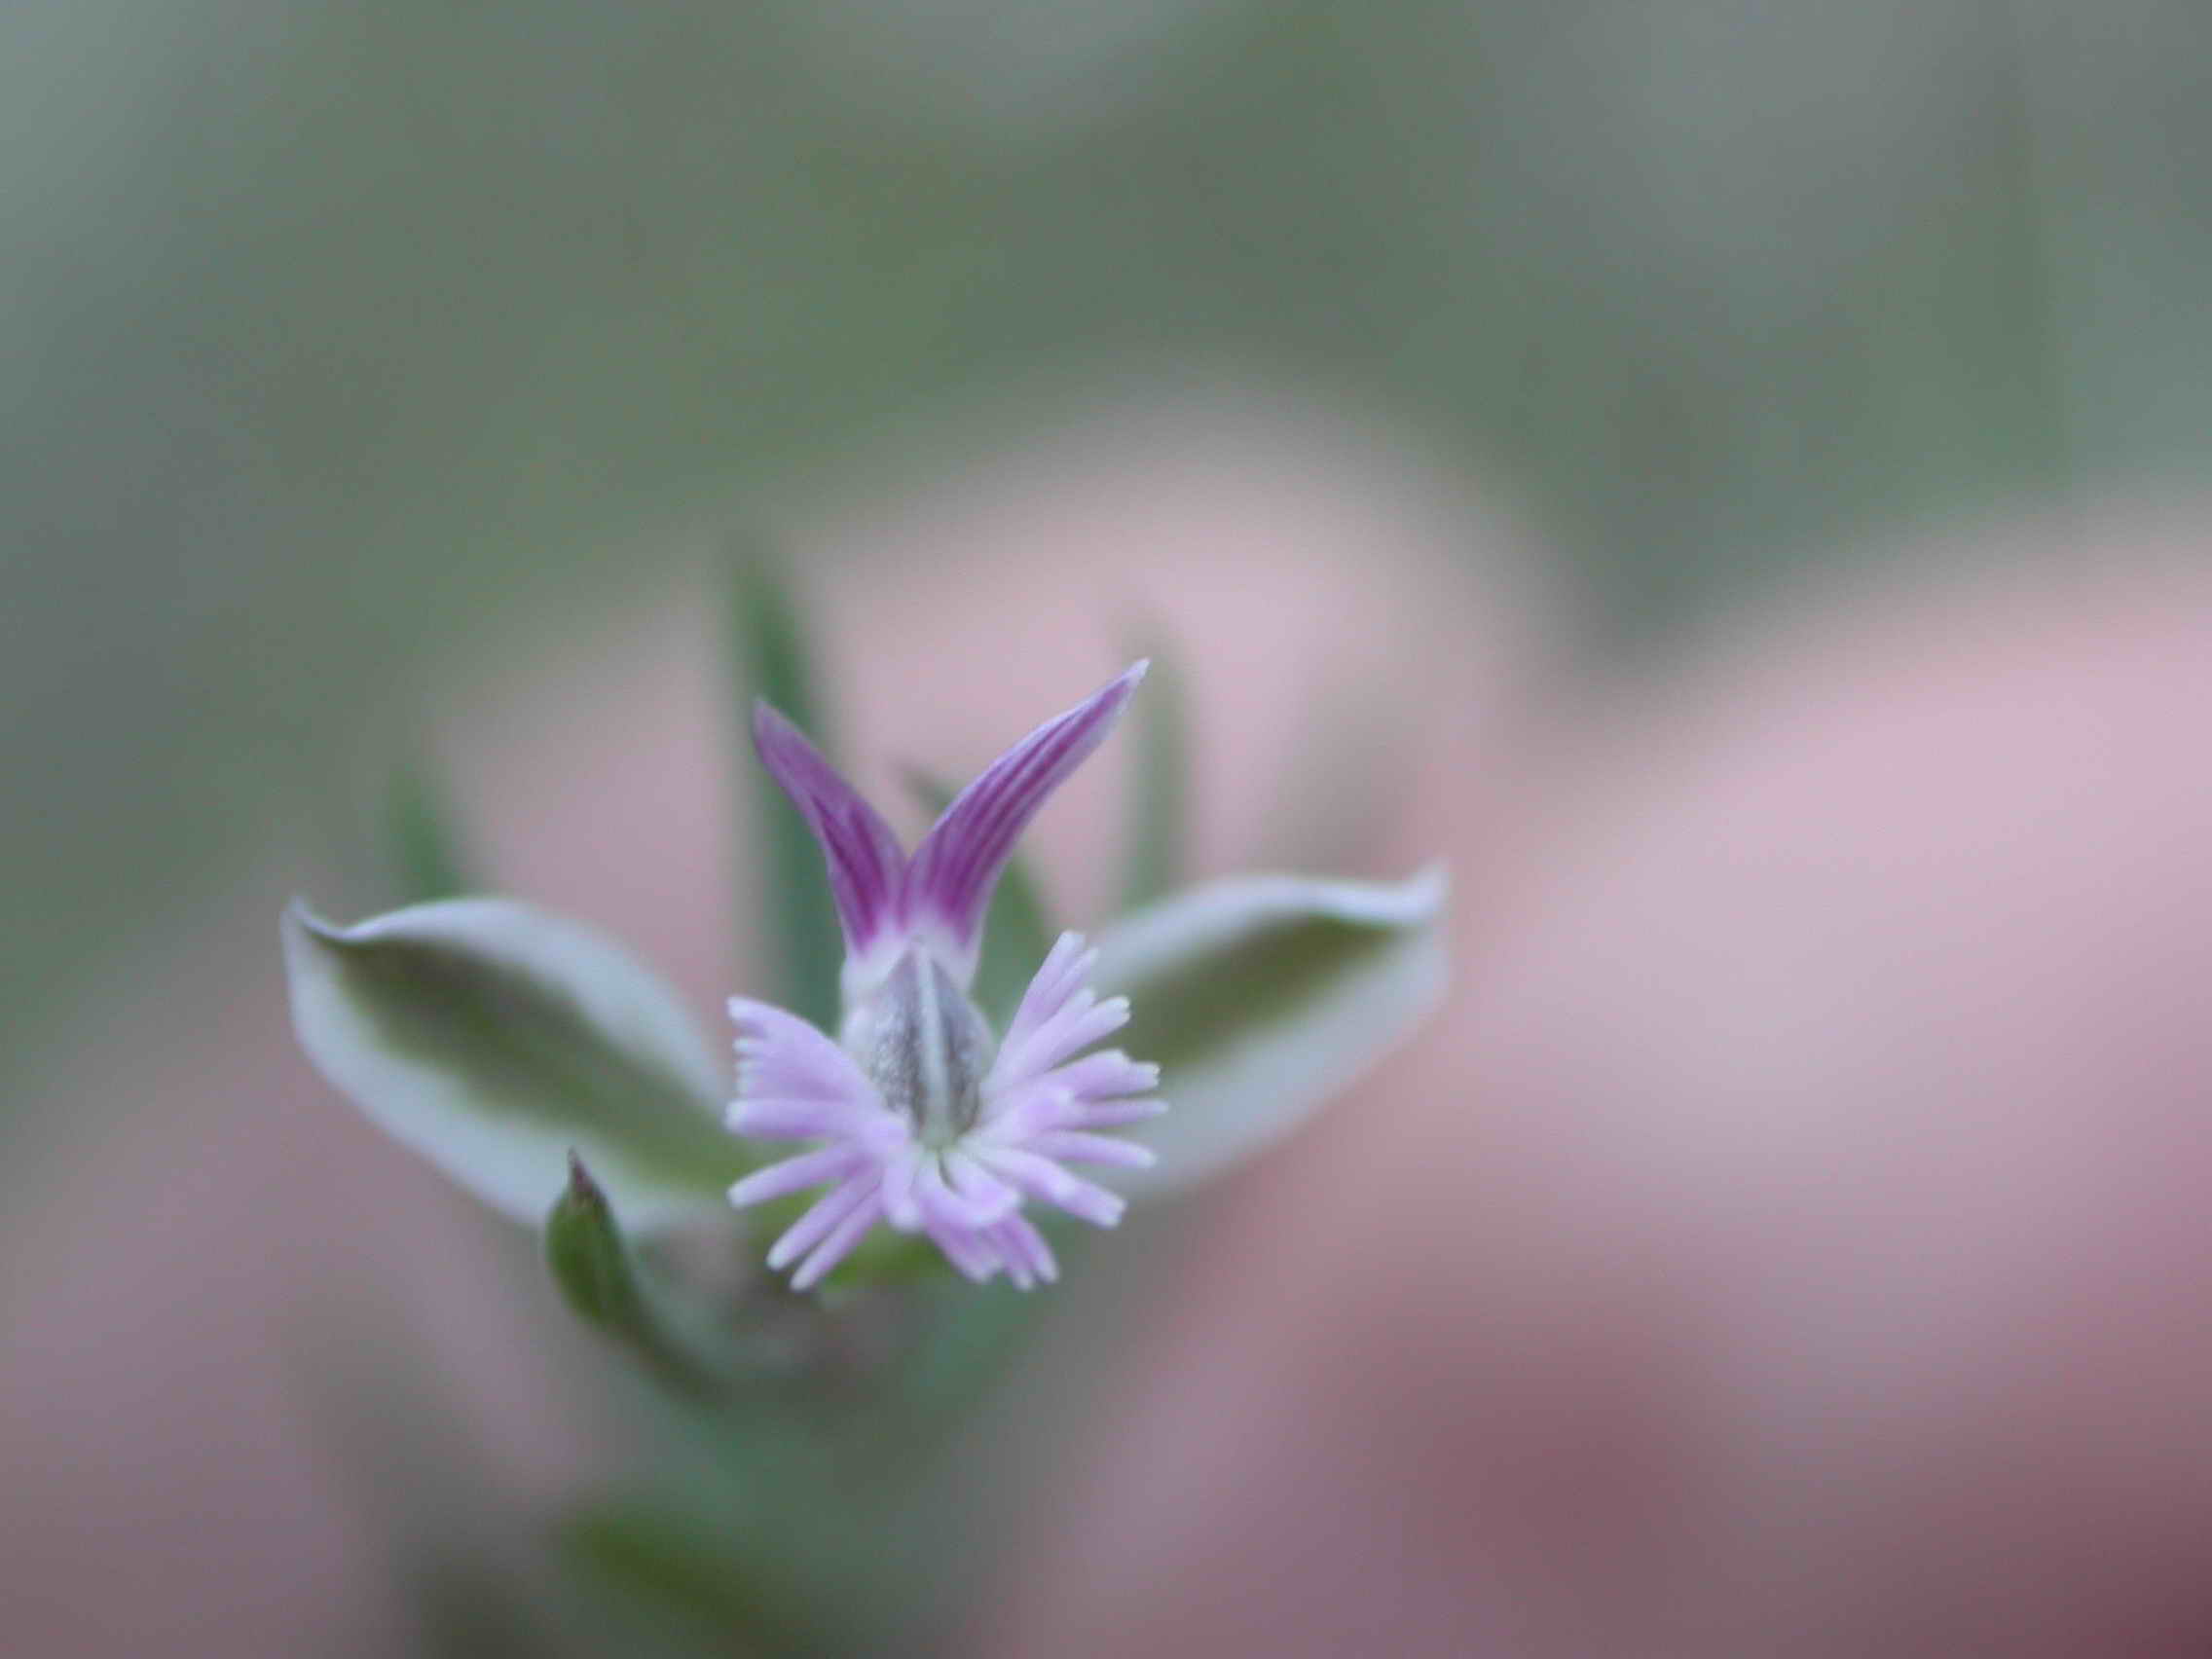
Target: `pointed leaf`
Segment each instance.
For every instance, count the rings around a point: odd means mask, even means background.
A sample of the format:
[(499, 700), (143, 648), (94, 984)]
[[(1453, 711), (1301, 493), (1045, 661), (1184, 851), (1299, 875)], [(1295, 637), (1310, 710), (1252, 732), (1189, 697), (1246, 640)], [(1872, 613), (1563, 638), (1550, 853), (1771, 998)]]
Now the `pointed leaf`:
[(447, 793), (440, 779), (421, 762), (399, 767), (390, 781), (385, 805), (386, 861), (407, 901), (418, 903), (456, 897), (473, 888)]
[(1130, 1132), (1160, 1155), (1153, 1169), (1118, 1174), (1114, 1186), (1133, 1197), (1157, 1196), (1201, 1183), (1276, 1141), (1409, 1034), (1438, 1001), (1447, 981), (1443, 870), (1433, 867), (1400, 885), (1267, 876), (1237, 878), (1192, 889), (1111, 926), (1098, 937), (1097, 988), (1129, 996), (1133, 1017), (1117, 1040), (1131, 1055), (1161, 1064), (1168, 1114)]
[[(739, 850), (750, 866), (740, 871), (740, 884), (757, 884), (778, 956), (778, 1000), (818, 1023), (835, 1021), (843, 952), (836, 913), (823, 878), (822, 854), (804, 817), (766, 771), (746, 755), (738, 762), (750, 809), (742, 821), (756, 827), (766, 846)], [(795, 602), (770, 558), (742, 553), (734, 563), (727, 636), (739, 708), (749, 730), (756, 702), (766, 701), (832, 751), (810, 662), (811, 654)]]
[(627, 953), (591, 930), (507, 900), (469, 899), (416, 905), (342, 929), (319, 920), (295, 901), (282, 924), (294, 1030), (318, 1071), (383, 1127), (498, 1210), (535, 1225), (565, 1187), (571, 1148), (588, 1158), (612, 1202), (632, 1228), (648, 1228), (714, 1204), (748, 1160), (716, 1121), (727, 1088), (722, 1067), (670, 989)]
[(1160, 645), (1145, 654), (1152, 664), (1144, 694), (1134, 714), (1135, 757), (1128, 819), (1126, 864), (1123, 880), (1122, 906), (1127, 910), (1156, 902), (1183, 882), (1190, 794), (1190, 755), (1184, 682), (1178, 663)]

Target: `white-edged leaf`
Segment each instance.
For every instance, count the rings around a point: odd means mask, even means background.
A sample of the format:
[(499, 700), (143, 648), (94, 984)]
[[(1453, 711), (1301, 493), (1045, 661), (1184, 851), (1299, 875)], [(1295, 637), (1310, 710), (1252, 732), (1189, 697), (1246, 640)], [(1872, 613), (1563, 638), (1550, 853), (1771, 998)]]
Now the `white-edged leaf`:
[(1447, 879), (1433, 866), (1403, 883), (1387, 884), (1268, 876), (1235, 878), (1187, 890), (1101, 931), (1095, 983), (1101, 991), (1127, 994), (1133, 1017), (1117, 1040), (1134, 1056), (1161, 1064), (1168, 1114), (1131, 1132), (1160, 1155), (1153, 1169), (1117, 1174), (1114, 1185), (1133, 1197), (1157, 1196), (1190, 1187), (1223, 1172), (1284, 1135), (1409, 1034), (1440, 998), (1449, 977), (1444, 923)]
[(378, 1124), (501, 1213), (535, 1226), (567, 1185), (571, 1150), (585, 1158), (626, 1226), (646, 1230), (712, 1206), (749, 1161), (718, 1122), (727, 1089), (723, 1069), (671, 989), (626, 951), (586, 927), (506, 900), (472, 898), (413, 905), (344, 928), (321, 921), (295, 901), (281, 926), (293, 1022), (301, 1044), (323, 1076)]

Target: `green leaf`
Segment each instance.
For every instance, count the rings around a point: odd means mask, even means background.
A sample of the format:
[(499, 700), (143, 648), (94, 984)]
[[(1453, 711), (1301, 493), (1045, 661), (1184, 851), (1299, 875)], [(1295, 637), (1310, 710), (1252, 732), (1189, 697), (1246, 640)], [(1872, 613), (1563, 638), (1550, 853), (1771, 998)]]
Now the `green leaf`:
[[(739, 765), (754, 809), (740, 820), (756, 826), (765, 840), (765, 860), (744, 848), (740, 884), (756, 883), (763, 896), (767, 928), (777, 952), (779, 1001), (824, 1027), (833, 1029), (838, 1012), (842, 940), (817, 843), (799, 813), (748, 751)], [(793, 599), (770, 559), (750, 551), (735, 560), (728, 615), (728, 643), (738, 695), (739, 731), (750, 730), (750, 709), (755, 698), (765, 699), (804, 730), (827, 757), (835, 756), (810, 664), (811, 655)]]
[(1121, 908), (1130, 909), (1149, 904), (1179, 886), (1184, 878), (1190, 790), (1190, 764), (1187, 707), (1180, 666), (1161, 648), (1149, 652), (1151, 664), (1143, 691), (1132, 712), (1136, 752)]
[(285, 962), (295, 1031), (319, 1072), (377, 1124), (492, 1206), (534, 1225), (566, 1186), (571, 1148), (587, 1157), (614, 1205), (633, 1229), (652, 1228), (712, 1205), (749, 1160), (717, 1122), (727, 1086), (722, 1067), (671, 990), (633, 957), (590, 929), (509, 901), (474, 898), (413, 906), (344, 928), (320, 921), (296, 901), (283, 917)]
[(421, 762), (403, 766), (393, 775), (387, 794), (384, 825), (387, 862), (405, 898), (413, 903), (456, 897), (477, 886), (468, 877), (468, 864), (456, 831), (450, 800), (441, 781)]
[(1241, 877), (1193, 889), (1112, 925), (1098, 937), (1097, 987), (1129, 996), (1133, 1016), (1119, 1040), (1131, 1055), (1160, 1064), (1170, 1112), (1132, 1134), (1160, 1154), (1155, 1168), (1117, 1176), (1116, 1187), (1135, 1198), (1177, 1191), (1221, 1173), (1280, 1138), (1409, 1034), (1437, 1002), (1449, 977), (1443, 924), (1447, 884), (1442, 868), (1432, 868), (1400, 885), (1281, 877)]
[[(990, 904), (974, 988), (977, 1004), (1003, 1026), (1057, 936), (1040, 891), (1017, 855), (1006, 866)], [(935, 778), (919, 770), (907, 770), (902, 780), (911, 795), (932, 818), (942, 813), (955, 793)]]

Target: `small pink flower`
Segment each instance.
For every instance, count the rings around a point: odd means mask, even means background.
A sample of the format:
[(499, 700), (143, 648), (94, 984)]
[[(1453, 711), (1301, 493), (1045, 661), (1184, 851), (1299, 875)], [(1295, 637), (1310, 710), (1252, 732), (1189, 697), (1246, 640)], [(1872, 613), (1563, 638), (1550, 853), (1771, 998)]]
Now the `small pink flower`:
[(1140, 661), (1087, 701), (1031, 732), (956, 796), (909, 858), (887, 824), (786, 719), (761, 703), (753, 728), (760, 759), (797, 805), (823, 847), (846, 945), (839, 1041), (786, 1011), (743, 998), (729, 1004), (738, 1031), (738, 1096), (725, 1121), (740, 1135), (821, 1144), (737, 1181), (729, 1199), (741, 1207), (818, 1186), (830, 1188), (772, 1246), (767, 1261), (802, 1290), (820, 1281), (878, 1223), (929, 1236), (961, 1273), (982, 1281), (1003, 1271), (1022, 1289), (1057, 1276), (1052, 1251), (1021, 1207), (1034, 1198), (1104, 1228), (1119, 1222), (1124, 1200), (1067, 1168), (1071, 1162), (1144, 1168), (1154, 1160), (1146, 1148), (1097, 1132), (1159, 1115), (1158, 1069), (1113, 1050), (1085, 1053), (1128, 1020), (1125, 998), (1099, 999), (1086, 983), (1097, 954), (1069, 933), (1048, 953), (1001, 1040), (969, 997), (988, 901), (1022, 830), (1051, 793), (1104, 739), (1145, 673)]

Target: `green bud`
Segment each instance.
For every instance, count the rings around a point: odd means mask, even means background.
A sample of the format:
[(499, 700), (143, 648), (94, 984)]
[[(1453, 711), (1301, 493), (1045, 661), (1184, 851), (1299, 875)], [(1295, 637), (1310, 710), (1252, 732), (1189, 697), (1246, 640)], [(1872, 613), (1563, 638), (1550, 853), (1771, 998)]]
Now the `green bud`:
[(642, 1318), (641, 1296), (625, 1240), (604, 1194), (573, 1150), (569, 1155), (569, 1183), (551, 1208), (543, 1230), (547, 1267), (571, 1310), (585, 1323), (619, 1336), (634, 1331)]
[(761, 1355), (747, 1356), (727, 1332), (711, 1331), (701, 1316), (686, 1314), (634, 1257), (603, 1190), (575, 1152), (570, 1152), (568, 1184), (548, 1212), (543, 1235), (547, 1268), (566, 1303), (580, 1321), (632, 1351), (664, 1382), (682, 1392), (708, 1398), (722, 1395), (745, 1374), (762, 1375)]

